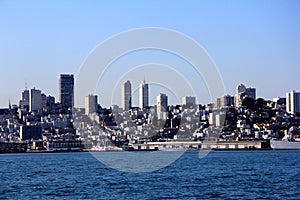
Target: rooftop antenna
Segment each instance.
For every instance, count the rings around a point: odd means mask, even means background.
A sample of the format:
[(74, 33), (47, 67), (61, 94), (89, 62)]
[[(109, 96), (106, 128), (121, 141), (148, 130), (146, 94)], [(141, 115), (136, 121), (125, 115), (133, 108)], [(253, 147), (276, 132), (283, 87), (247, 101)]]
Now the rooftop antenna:
[(25, 90), (27, 90), (27, 81), (25, 79)]

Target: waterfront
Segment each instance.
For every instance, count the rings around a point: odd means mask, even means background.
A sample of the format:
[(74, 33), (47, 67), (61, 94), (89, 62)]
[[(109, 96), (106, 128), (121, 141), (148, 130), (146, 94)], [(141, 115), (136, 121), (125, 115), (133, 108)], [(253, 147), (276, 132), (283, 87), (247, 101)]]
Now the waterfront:
[[(260, 198), (283, 199), (300, 199), (299, 187), (300, 175), (299, 151), (213, 151), (200, 160), (197, 152), (188, 152), (169, 166), (151, 173), (137, 174), (122, 172), (109, 168), (99, 162), (89, 153), (11, 154), (0, 154), (0, 199), (101, 199), (144, 199), (171, 198), (180, 199), (211, 198), (245, 198), (249, 199)], [(106, 152), (112, 156), (123, 152)]]

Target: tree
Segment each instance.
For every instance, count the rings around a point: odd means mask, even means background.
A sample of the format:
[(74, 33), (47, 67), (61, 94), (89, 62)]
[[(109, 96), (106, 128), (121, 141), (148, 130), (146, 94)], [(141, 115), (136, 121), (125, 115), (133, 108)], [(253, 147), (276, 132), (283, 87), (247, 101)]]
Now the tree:
[(262, 110), (264, 107), (265, 103), (264, 99), (260, 98), (258, 98), (255, 102), (255, 109), (258, 110)]

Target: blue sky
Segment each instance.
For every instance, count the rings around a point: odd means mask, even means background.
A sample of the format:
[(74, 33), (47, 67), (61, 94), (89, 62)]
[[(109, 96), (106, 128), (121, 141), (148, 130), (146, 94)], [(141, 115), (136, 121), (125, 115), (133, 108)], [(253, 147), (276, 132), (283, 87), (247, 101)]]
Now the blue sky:
[[(0, 107), (7, 107), (9, 98), (16, 105), (26, 80), (29, 88), (34, 87), (41, 89), (46, 93), (58, 97), (58, 74), (63, 73), (77, 73), (83, 61), (99, 43), (111, 36), (130, 29), (148, 27), (159, 27), (171, 29), (181, 32), (191, 37), (204, 47), (216, 64), (222, 76), (227, 93), (234, 94), (236, 85), (240, 83), (257, 88), (257, 96), (270, 99), (277, 96), (283, 96), (292, 89), (300, 90), (300, 1), (294, 0), (272, 0), (226, 1), (222, 0), (168, 1), (39, 1), (29, 1), (0, 0), (0, 67), (1, 71), (0, 88)], [(203, 97), (203, 103), (207, 103), (207, 99)]]

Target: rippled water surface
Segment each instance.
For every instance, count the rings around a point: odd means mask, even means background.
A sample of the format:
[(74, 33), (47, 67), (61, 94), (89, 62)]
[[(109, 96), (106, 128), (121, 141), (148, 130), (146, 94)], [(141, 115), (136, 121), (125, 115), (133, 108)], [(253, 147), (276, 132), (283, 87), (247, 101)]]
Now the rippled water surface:
[[(300, 151), (234, 151), (224, 152), (213, 151), (200, 160), (197, 152), (187, 152), (176, 161), (167, 167), (150, 173), (133, 173), (121, 172), (110, 168), (99, 162), (89, 153), (25, 154), (0, 154), (0, 199), (125, 199), (188, 199), (211, 198), (235, 198), (250, 199), (259, 198), (282, 199), (300, 199)], [(117, 153), (106, 153), (112, 156)]]

